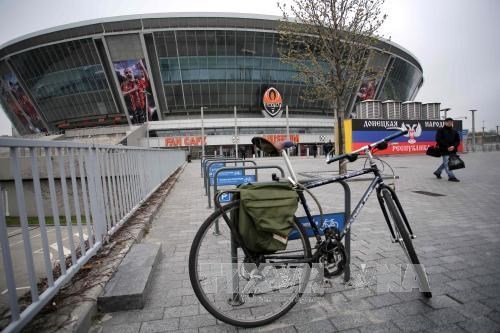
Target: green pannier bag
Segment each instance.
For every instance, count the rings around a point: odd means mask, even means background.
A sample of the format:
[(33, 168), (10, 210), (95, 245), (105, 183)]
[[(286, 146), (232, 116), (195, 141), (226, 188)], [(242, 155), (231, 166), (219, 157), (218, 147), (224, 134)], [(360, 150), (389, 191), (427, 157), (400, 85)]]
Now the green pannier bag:
[(246, 247), (252, 251), (258, 253), (272, 253), (277, 251), (286, 249), (288, 239), (288, 235), (292, 229), (292, 222), (298, 206), (298, 195), (288, 182), (272, 182), (268, 183), (244, 184), (239, 187), (239, 192), (240, 204), (238, 216), (238, 231)]

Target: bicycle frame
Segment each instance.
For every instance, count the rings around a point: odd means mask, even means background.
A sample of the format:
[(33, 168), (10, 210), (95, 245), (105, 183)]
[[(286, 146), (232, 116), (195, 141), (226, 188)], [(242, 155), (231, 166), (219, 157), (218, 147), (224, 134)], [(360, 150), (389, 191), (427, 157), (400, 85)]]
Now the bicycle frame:
[[(364, 152), (370, 163), (370, 167), (348, 173), (334, 177), (323, 179), (307, 181), (301, 184), (308, 189), (319, 187), (344, 180), (357, 177), (369, 173), (373, 173), (374, 177), (358, 203), (351, 214), (349, 219), (342, 230), (339, 230), (339, 238), (343, 239), (347, 232), (355, 221), (374, 190), (377, 190), (377, 196), (381, 208), (394, 242), (401, 241), (396, 236), (381, 194), (381, 189), (388, 189), (397, 206), (412, 238), (415, 238), (412, 231), (405, 213), (394, 190), (385, 184), (379, 169), (376, 164), (369, 146), (365, 146), (354, 152)], [(299, 191), (299, 198), (308, 218), (311, 227), (318, 242), (322, 241), (319, 229), (314, 222), (303, 192)], [(292, 167), (290, 160), (285, 150), (281, 151), (286, 165), (291, 175), (293, 182), (298, 182)]]

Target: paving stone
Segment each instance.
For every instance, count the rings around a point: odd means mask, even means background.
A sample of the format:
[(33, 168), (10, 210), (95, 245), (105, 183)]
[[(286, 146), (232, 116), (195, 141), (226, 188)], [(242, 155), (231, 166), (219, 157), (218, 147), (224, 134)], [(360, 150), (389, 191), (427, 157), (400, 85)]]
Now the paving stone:
[(196, 296), (194, 295), (191, 295), (187, 296), (182, 296), (181, 299), (181, 304), (178, 305), (181, 305), (182, 303), (183, 306), (188, 305), (200, 304)]
[[(293, 312), (291, 311), (276, 321), (275, 323), (286, 326), (293, 325), (300, 325), (309, 322), (314, 319), (315, 320), (319, 320), (326, 319), (328, 315), (327, 311), (322, 306), (318, 305), (310, 308), (295, 306), (300, 308), (294, 310)], [(329, 308), (332, 312), (330, 313), (339, 313), (339, 308)]]
[(182, 300), (180, 296), (178, 297), (156, 297), (159, 295), (155, 295), (155, 297), (148, 298), (146, 299), (144, 309), (154, 308), (161, 307), (167, 307), (178, 306), (182, 305)]
[(432, 274), (429, 274), (429, 281), (431, 288), (435, 285), (438, 284), (442, 284), (444, 283), (452, 280), (451, 276), (450, 278), (446, 273), (436, 273)]
[(192, 288), (183, 287), (183, 288), (170, 289), (168, 292), (168, 297), (183, 296), (195, 295), (194, 294), (194, 290), (193, 292)]
[(411, 301), (405, 302), (400, 304), (394, 305), (393, 308), (397, 310), (402, 316), (409, 316), (414, 315), (421, 314), (432, 311), (434, 309), (424, 303), (420, 300), (413, 300)]
[(474, 319), (478, 317), (485, 316), (494, 311), (489, 307), (477, 301), (473, 302), (469, 302), (463, 305), (453, 308), (458, 311), (463, 315), (471, 319)]
[(342, 308), (348, 310), (355, 310), (360, 311), (367, 310), (375, 308), (372, 303), (368, 302), (365, 297), (365, 299), (354, 299), (344, 303), (341, 307)]
[(161, 320), (149, 321), (143, 322), (141, 328), (140, 333), (153, 333), (169, 331), (177, 330), (179, 327), (179, 319), (177, 318), (168, 318), (170, 319)]
[(383, 307), (391, 305), (402, 302), (401, 299), (396, 296), (392, 293), (387, 293), (385, 294), (378, 295), (371, 297), (367, 297), (366, 300), (372, 304), (373, 304), (375, 308), (379, 307)]
[(433, 298), (439, 296), (444, 295), (455, 292), (460, 291), (447, 284), (438, 284), (436, 285), (431, 285), (431, 290), (433, 297)]
[(499, 324), (500, 324), (500, 312), (498, 311), (493, 311), (489, 313), (488, 312), (487, 317), (490, 319), (494, 321)]
[(457, 325), (455, 324), (449, 324), (451, 325), (446, 325), (435, 327), (425, 330), (426, 333), (461, 333), (465, 332), (464, 330)]
[(458, 290), (472, 289), (478, 286), (478, 284), (469, 280), (465, 279), (461, 280), (457, 280), (446, 282), (446, 284)]
[(486, 298), (487, 297), (473, 290), (469, 289), (470, 290), (456, 291), (457, 292), (453, 291), (447, 293), (448, 296), (461, 303), (464, 303), (478, 300)]
[(360, 333), (360, 330), (355, 328), (353, 329), (349, 329), (340, 331), (336, 331), (336, 332), (347, 333)]
[(375, 292), (371, 289), (367, 287), (363, 287), (365, 288), (356, 288), (349, 290), (343, 291), (342, 294), (343, 294), (349, 299), (357, 299), (375, 295)]
[(103, 333), (136, 333), (140, 332), (141, 324), (140, 322), (138, 323), (121, 324), (119, 325), (107, 326), (100, 331)]
[(344, 330), (361, 326), (365, 325), (368, 322), (370, 322), (369, 318), (362, 313), (354, 313), (350, 314), (333, 316), (330, 319), (334, 326), (339, 330)]
[(481, 286), (486, 286), (491, 285), (498, 284), (499, 278), (500, 277), (496, 274), (490, 274), (488, 275), (480, 275), (469, 278), (469, 280), (470, 280), (476, 283)]
[(375, 323), (379, 323), (389, 321), (393, 319), (401, 318), (401, 314), (394, 308), (397, 306), (390, 306), (388, 307), (375, 309), (364, 312), (366, 316), (367, 316), (369, 320)]
[(327, 332), (332, 332), (336, 330), (331, 321), (325, 319), (325, 320), (314, 321), (306, 323), (299, 325), (296, 324), (295, 327), (296, 328), (298, 332), (305, 333)]
[(425, 302), (428, 305), (435, 309), (439, 309), (442, 308), (456, 306), (461, 304), (447, 295), (440, 295), (438, 296), (434, 296), (430, 299)]
[(181, 329), (190, 328), (197, 328), (206, 326), (210, 326), (216, 324), (216, 320), (212, 315), (208, 314), (203, 314), (205, 315), (190, 316), (186, 317), (181, 317), (180, 320), (180, 327)]
[(478, 274), (475, 270), (476, 269), (469, 269), (471, 268), (467, 269), (455, 270), (449, 271), (445, 271), (445, 275), (449, 276), (452, 279), (457, 280), (461, 279), (465, 279), (473, 277)]
[(462, 328), (468, 332), (473, 333), (481, 332), (482, 333), (498, 333), (500, 330), (500, 325), (486, 317), (479, 317), (474, 320), (465, 321), (457, 324)]
[(273, 322), (273, 323), (259, 327), (246, 329), (247, 328), (239, 328), (238, 330), (239, 332), (252, 333), (258, 333), (256, 332), (263, 333), (297, 333), (297, 329), (293, 326), (281, 323)]
[(415, 289), (410, 292), (395, 292), (394, 295), (395, 295), (403, 301), (410, 301), (423, 299), (425, 298), (422, 293), (418, 290)]
[(485, 299), (479, 301), (492, 309), (499, 311), (500, 311), (500, 299), (496, 297), (495, 298), (491, 298)]
[(358, 328), (360, 333), (398, 333), (403, 331), (397, 327), (394, 323), (390, 322), (385, 322), (383, 323), (373, 324), (365, 326)]
[(195, 315), (199, 313), (198, 309), (198, 305), (194, 305), (185, 306), (173, 307), (169, 307), (165, 309), (164, 316), (163, 318), (168, 318), (179, 317), (190, 316)]
[(110, 313), (105, 315), (102, 320), (102, 324), (105, 326), (112, 325), (127, 323), (132, 323), (146, 321), (150, 321), (159, 319), (163, 318), (163, 308), (154, 308), (152, 309), (147, 309), (130, 311), (116, 312)]
[(466, 317), (465, 317), (456, 310), (453, 308), (443, 308), (445, 309), (440, 309), (435, 311), (424, 314), (427, 318), (431, 319), (436, 325), (451, 324), (466, 320)]
[(235, 327), (224, 324), (220, 324), (216, 326), (210, 326), (200, 327), (198, 330), (199, 333), (235, 333), (239, 330)]
[(433, 274), (447, 272), (449, 271), (444, 267), (442, 265), (438, 265), (436, 266), (425, 266), (425, 269), (426, 273), (431, 274)]
[(434, 326), (431, 322), (421, 315), (417, 315), (413, 316), (410, 316), (394, 320), (393, 322), (402, 330), (405, 332), (411, 332), (424, 330), (430, 328)]
[(483, 286), (481, 287), (475, 288), (475, 292), (476, 291), (488, 297), (500, 297), (500, 285), (496, 284), (494, 285)]

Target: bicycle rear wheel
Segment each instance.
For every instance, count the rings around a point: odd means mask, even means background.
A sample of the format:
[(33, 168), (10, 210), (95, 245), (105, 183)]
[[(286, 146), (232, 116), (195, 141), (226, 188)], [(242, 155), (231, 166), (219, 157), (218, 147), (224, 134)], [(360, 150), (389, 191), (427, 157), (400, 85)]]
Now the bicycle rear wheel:
[(387, 189), (382, 189), (382, 195), (386, 205), (392, 218), (396, 236), (405, 254), (411, 263), (416, 274), (419, 280), (421, 294), (430, 299), (432, 296), (427, 276), (418, 258), (413, 246), (410, 236), (399, 211), (395, 203), (391, 192)]
[(263, 255), (252, 258), (246, 257), (241, 248), (236, 248), (231, 236), (231, 230), (228, 224), (231, 214), (237, 214), (240, 201), (234, 201), (213, 213), (201, 226), (196, 235), (192, 244), (189, 259), (189, 273), (192, 286), (199, 301), (213, 316), (222, 321), (229, 324), (242, 327), (254, 327), (270, 323), (283, 315), (293, 307), (302, 295), (309, 279), (311, 251), (310, 244), (303, 227), (294, 221), (292, 232), (297, 230), (299, 237), (295, 240), (289, 240), (286, 250), (277, 252), (269, 256)]

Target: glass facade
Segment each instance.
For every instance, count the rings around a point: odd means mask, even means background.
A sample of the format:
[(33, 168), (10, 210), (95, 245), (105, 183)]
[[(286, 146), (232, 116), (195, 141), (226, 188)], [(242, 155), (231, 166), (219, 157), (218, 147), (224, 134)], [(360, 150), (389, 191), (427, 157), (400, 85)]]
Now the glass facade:
[(266, 89), (273, 86), (283, 95), (283, 104), (296, 109), (324, 109), (323, 103), (308, 101), (299, 98), (306, 87), (291, 65), (280, 62), (276, 34), (254, 31), (212, 30), (196, 31), (178, 30), (176, 31), (155, 32), (154, 38), (158, 54), (162, 82), (170, 111), (196, 109), (202, 106), (213, 108), (225, 108), (235, 106), (245, 107), (250, 111), (259, 111), (261, 107), (261, 99)]
[(422, 77), (422, 73), (416, 68), (407, 62), (399, 58), (395, 58), (393, 65), (383, 86), (382, 87), (378, 100), (389, 100), (408, 101), (415, 95), (414, 93), (418, 86)]
[(112, 98), (107, 80), (92, 39), (81, 39), (38, 48), (15, 55), (11, 59), (14, 67), (25, 82), (41, 112), (49, 123), (75, 119), (80, 119), (92, 116), (111, 114), (117, 113), (118, 111)]
[[(152, 81), (145, 90), (148, 100), (158, 99), (148, 107), (161, 113), (159, 119), (167, 120), (171, 117), (182, 117), (190, 113), (199, 113), (201, 106), (207, 107), (206, 112), (224, 117), (231, 113), (235, 105), (245, 117), (261, 117), (263, 93), (270, 87), (277, 88), (283, 99), (282, 104), (289, 106), (291, 116), (332, 117), (332, 112), (322, 101), (311, 101), (303, 98), (308, 87), (289, 64), (282, 63), (279, 58), (278, 37), (274, 31), (276, 23), (266, 19), (226, 18), (192, 18), (186, 19), (168, 17), (143, 20), (143, 29), (127, 21), (112, 23), (123, 28), (118, 32), (110, 30), (109, 21), (99, 25), (85, 26), (59, 31), (62, 41), (52, 40), (47, 44), (42, 43), (44, 34), (8, 46), (0, 51), (2, 63), (6, 65), (5, 58), (27, 93), (36, 110), (50, 130), (56, 130), (62, 122), (81, 123), (86, 119), (100, 119), (104, 117), (123, 117), (130, 101), (123, 102), (122, 73), (117, 73), (117, 63), (135, 60)], [(376, 98), (382, 100), (392, 99), (404, 101), (413, 97), (422, 79), (422, 70), (414, 58), (391, 45), (384, 51), (379, 51), (370, 66), (383, 70), (385, 64), (391, 64), (383, 77), (376, 77)], [(32, 132), (15, 102), (8, 94), (3, 94), (2, 105), (18, 130), (22, 133)], [(83, 33), (65, 40), (64, 33), (76, 33), (79, 28)], [(358, 98), (360, 92), (355, 92), (349, 100), (351, 106)], [(370, 78), (369, 68), (364, 78)], [(151, 30), (146, 26), (153, 23)]]

